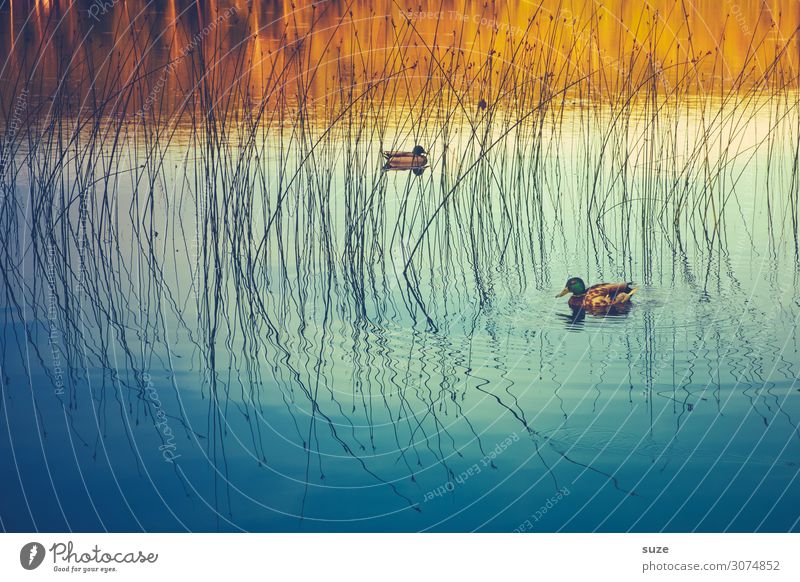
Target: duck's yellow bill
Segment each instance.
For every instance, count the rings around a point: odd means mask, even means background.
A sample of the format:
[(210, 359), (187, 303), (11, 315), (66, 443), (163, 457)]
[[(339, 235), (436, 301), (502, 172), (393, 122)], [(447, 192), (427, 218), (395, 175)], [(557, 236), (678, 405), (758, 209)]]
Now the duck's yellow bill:
[(556, 295), (556, 299), (557, 298), (561, 297), (569, 293), (569, 289), (568, 288), (564, 288), (560, 293)]

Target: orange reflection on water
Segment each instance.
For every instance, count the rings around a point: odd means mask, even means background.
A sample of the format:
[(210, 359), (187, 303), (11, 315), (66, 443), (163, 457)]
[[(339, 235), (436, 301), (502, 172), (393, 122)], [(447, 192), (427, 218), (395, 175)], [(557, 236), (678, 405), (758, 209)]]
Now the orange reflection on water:
[[(449, 91), (500, 103), (504, 95), (530, 85), (543, 94), (568, 89), (588, 98), (616, 94), (651, 84), (655, 90), (680, 94), (746, 88), (756, 85), (775, 90), (796, 87), (798, 74), (800, 3), (776, 0), (626, 1), (549, 0), (515, 6), (497, 2), (396, 3), (389, 1), (248, 2), (227, 0), (168, 0), (158, 3), (141, 0), (36, 0), (13, 0), (0, 10), (1, 49), (4, 63), (0, 80), (7, 89), (29, 85), (35, 95), (52, 96), (58, 93), (66, 103), (127, 112), (161, 112), (233, 100), (252, 103), (307, 100), (323, 107), (371, 91), (385, 103), (418, 98), (421, 91)], [(13, 91), (3, 91), (6, 108)]]

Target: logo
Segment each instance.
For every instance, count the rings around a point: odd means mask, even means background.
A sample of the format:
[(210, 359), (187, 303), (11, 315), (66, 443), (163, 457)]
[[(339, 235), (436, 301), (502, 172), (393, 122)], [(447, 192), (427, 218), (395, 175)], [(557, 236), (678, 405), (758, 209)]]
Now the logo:
[(23, 546), (20, 552), (20, 562), (23, 568), (27, 570), (34, 570), (42, 564), (46, 554), (44, 546), (42, 544), (35, 542), (30, 542)]

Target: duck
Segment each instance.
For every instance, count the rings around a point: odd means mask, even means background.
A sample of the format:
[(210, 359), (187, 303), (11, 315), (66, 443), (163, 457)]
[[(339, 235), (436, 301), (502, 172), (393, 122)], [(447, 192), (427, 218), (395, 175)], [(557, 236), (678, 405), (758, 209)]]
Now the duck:
[(592, 311), (601, 310), (622, 306), (629, 303), (631, 298), (639, 290), (631, 282), (611, 283), (600, 283), (587, 288), (583, 280), (578, 277), (572, 277), (567, 280), (565, 287), (556, 297), (561, 297), (571, 292), (572, 294), (568, 301), (569, 306), (574, 309), (580, 309)]
[(420, 145), (416, 145), (411, 152), (403, 151), (394, 151), (382, 152), (386, 160), (385, 169), (406, 170), (421, 170), (427, 165), (428, 161), (425, 149)]

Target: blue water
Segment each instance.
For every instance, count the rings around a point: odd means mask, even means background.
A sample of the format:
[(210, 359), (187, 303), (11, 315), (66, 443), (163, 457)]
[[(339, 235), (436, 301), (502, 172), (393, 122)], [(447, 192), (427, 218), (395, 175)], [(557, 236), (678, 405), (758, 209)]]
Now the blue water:
[[(656, 186), (675, 196), (670, 176), (631, 167), (624, 192), (610, 167), (604, 196), (588, 211), (586, 154), (564, 120), (561, 150), (534, 167), (491, 156), (451, 193), (458, 170), (436, 158), (423, 175), (380, 171), (380, 160), (365, 159), (361, 174), (332, 156), (328, 185), (311, 171), (283, 193), (280, 180), (298, 158), (283, 158), (267, 143), (260, 173), (215, 186), (204, 165), (187, 158), (188, 140), (164, 149), (163, 170), (151, 191), (143, 186), (143, 155), (119, 162), (121, 175), (84, 198), (37, 189), (25, 170), (3, 218), (0, 434), (0, 527), (8, 531), (607, 531), (797, 531), (800, 527), (799, 265), (787, 201), (762, 179), (766, 152), (731, 159), (724, 171), (736, 177), (736, 188), (688, 195), (678, 222), (672, 220), (679, 203), (648, 198)], [(590, 283), (632, 280), (639, 288), (629, 312), (617, 315), (576, 317), (557, 294), (572, 275)], [(695, 208), (717, 209), (725, 201), (725, 221)], [(774, 180), (791, 180), (791, 172), (773, 171)], [(769, 128), (754, 115), (748, 123)], [(787, 161), (772, 152), (774, 166)]]
[[(437, 313), (437, 330), (413, 323), (393, 292), (385, 294), (386, 305), (365, 317), (335, 306), (327, 312), (314, 302), (289, 306), (274, 331), (259, 328), (260, 345), (243, 344), (240, 333), (223, 332), (211, 351), (196, 320), (179, 321), (167, 307), (133, 305), (127, 314), (96, 320), (85, 291), (78, 290), (74, 321), (34, 319), (10, 306), (4, 310), (0, 461), (4, 478), (0, 509), (4, 530), (89, 531), (797, 531), (800, 454), (796, 269), (740, 246), (740, 252), (709, 259), (668, 260), (639, 292), (629, 314), (574, 320), (563, 299), (552, 298), (568, 275), (580, 273), (593, 282), (612, 276), (577, 259), (566, 268), (553, 259), (544, 282), (499, 277), (490, 302), (476, 308)], [(257, 325), (253, 320), (236, 323), (231, 303), (224, 325)]]
[[(738, 18), (730, 18), (719, 50), (687, 32), (700, 13), (671, 10), (637, 24), (620, 22), (596, 35), (604, 10), (575, 10), (577, 20), (528, 16), (494, 2), (457, 27), (456, 19), (407, 19), (394, 1), (388, 19), (369, 3), (351, 9), (343, 3), (238, 3), (235, 15), (214, 3), (119, 3), (106, 15), (87, 14), (90, 3), (31, 3), (33, 14), (3, 1), (0, 152), (0, 529), (7, 531), (523, 532), (800, 531), (800, 337), (799, 102), (791, 72), (796, 69), (789, 10), (773, 22), (760, 2), (750, 7), (755, 45)], [(573, 275), (589, 283), (632, 281), (639, 288), (629, 311), (607, 316), (572, 313), (558, 293)], [(417, 173), (383, 171), (381, 150), (408, 149), (424, 143), (430, 166)], [(475, 20), (523, 25), (513, 36)], [(661, 30), (672, 17), (678, 31)]]

